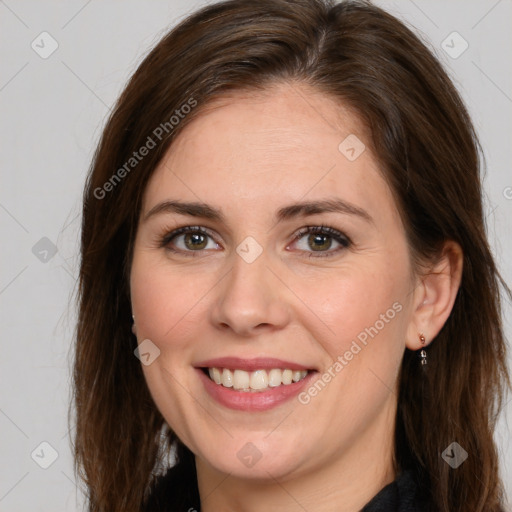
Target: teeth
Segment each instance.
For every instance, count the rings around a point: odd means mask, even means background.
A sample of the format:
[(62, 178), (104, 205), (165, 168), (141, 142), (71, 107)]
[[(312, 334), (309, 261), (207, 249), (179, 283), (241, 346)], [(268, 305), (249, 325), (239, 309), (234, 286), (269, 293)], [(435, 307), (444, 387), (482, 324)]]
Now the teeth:
[(292, 370), (286, 369), (282, 372), (282, 384), (283, 384), (287, 385), (292, 383)]
[(260, 391), (276, 387), (282, 385), (288, 385), (293, 382), (297, 382), (306, 377), (308, 371), (304, 370), (300, 371), (288, 369), (272, 369), (267, 372), (266, 370), (257, 370), (252, 372), (248, 372), (243, 370), (234, 370), (214, 368), (208, 368), (209, 377), (217, 384), (227, 387), (231, 387), (236, 390), (247, 391)]
[(273, 369), (269, 371), (268, 379), (268, 383), (269, 387), (276, 387), (280, 385), (281, 385), (282, 371), (279, 369)]
[(250, 376), (248, 372), (241, 370), (235, 370), (233, 376), (233, 388), (237, 390), (246, 389), (250, 388)]
[(293, 383), (294, 382), (298, 382), (301, 378), (301, 371), (293, 371), (292, 376)]
[(217, 382), (217, 384), (221, 384), (225, 387), (233, 387), (233, 373), (228, 369), (223, 369), (222, 373), (221, 382)]
[(268, 378), (266, 370), (258, 370), (251, 373), (250, 376), (250, 388), (256, 390), (264, 389), (268, 387)]
[(210, 378), (217, 384), (221, 384), (221, 375), (219, 369), (215, 368), (210, 368), (209, 371)]

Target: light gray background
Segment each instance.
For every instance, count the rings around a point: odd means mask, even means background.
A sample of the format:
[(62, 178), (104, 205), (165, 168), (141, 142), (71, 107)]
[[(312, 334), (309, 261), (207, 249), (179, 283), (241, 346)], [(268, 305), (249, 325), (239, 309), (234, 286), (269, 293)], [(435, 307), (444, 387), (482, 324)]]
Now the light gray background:
[[(77, 273), (81, 194), (85, 175), (105, 119), (125, 82), (146, 53), (173, 24), (206, 2), (179, 0), (160, 1), (150, 0), (99, 0), (79, 1), (0, 0), (0, 123), (1, 157), (0, 222), (2, 230), (0, 297), (2, 335), (0, 425), (0, 510), (5, 512), (52, 511), (81, 511), (84, 497), (74, 481), (67, 416), (70, 393), (70, 350), (75, 318), (72, 299)], [(508, 0), (470, 1), (382, 0), (377, 2), (412, 25), (435, 50), (448, 69), (468, 105), (484, 147), (488, 164), (485, 182), (487, 218), (490, 239), (505, 280), (512, 283), (512, 191), (511, 152), (512, 96), (510, 58), (512, 47), (512, 2)], [(512, 455), (510, 417), (512, 406), (511, 400), (495, 434), (501, 457), (501, 469), (508, 493), (512, 497)], [(456, 30), (470, 46), (455, 60), (442, 49), (442, 42)], [(32, 40), (41, 45), (39, 34), (46, 30), (60, 45), (53, 54), (44, 60), (31, 47)], [(46, 470), (37, 465), (51, 462), (52, 451), (39, 443), (48, 442), (59, 456)], [(511, 332), (511, 304), (506, 303), (505, 320), (509, 340)], [(461, 40), (452, 38), (445, 43), (461, 50)], [(50, 41), (45, 39), (44, 52), (50, 48)]]

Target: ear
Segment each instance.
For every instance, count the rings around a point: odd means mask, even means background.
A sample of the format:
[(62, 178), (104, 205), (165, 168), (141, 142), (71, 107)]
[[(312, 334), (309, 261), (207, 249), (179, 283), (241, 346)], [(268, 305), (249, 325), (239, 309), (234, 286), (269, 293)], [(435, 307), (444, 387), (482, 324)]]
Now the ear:
[(418, 335), (423, 334), (426, 340), (425, 347), (437, 336), (451, 313), (461, 281), (463, 264), (463, 252), (459, 244), (449, 239), (444, 243), (440, 258), (428, 271), (420, 277), (413, 296), (413, 311), (407, 332), (406, 347), (412, 350), (423, 348)]

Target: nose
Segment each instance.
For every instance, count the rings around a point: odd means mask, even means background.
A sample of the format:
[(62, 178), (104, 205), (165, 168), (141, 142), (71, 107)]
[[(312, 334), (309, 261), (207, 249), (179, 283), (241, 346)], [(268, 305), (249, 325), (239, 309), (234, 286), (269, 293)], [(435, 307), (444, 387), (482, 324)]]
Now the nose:
[(211, 320), (216, 328), (226, 331), (231, 330), (239, 336), (248, 337), (268, 331), (279, 330), (286, 326), (290, 320), (290, 307), (286, 299), (286, 287), (267, 266), (266, 258), (262, 255), (255, 261), (248, 263), (236, 254), (232, 269), (216, 288), (214, 303), (211, 312)]

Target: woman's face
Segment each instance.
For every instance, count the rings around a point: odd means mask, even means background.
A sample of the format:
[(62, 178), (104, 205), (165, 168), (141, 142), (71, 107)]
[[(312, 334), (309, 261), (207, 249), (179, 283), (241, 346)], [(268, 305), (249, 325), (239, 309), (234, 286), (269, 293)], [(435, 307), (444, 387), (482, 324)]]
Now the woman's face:
[(413, 314), (413, 278), (403, 226), (389, 189), (368, 146), (365, 132), (358, 118), (328, 98), (301, 85), (282, 85), (261, 93), (237, 94), (200, 115), (183, 130), (152, 176), (145, 192), (131, 271), (131, 297), (138, 341), (141, 347), (144, 374), (153, 399), (169, 425), (197, 457), (198, 469), (256, 479), (289, 478), (307, 473), (318, 475), (327, 468), (381, 465), (391, 459), (397, 396), (397, 376)]

